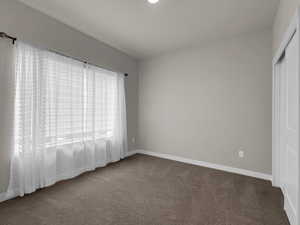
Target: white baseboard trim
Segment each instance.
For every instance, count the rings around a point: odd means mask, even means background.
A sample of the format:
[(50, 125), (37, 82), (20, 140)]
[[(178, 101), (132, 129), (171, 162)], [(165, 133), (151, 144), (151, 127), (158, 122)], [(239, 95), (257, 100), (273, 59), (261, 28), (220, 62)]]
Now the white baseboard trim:
[(0, 203), (5, 201), (9, 199), (7, 195), (7, 192), (3, 192), (1, 193), (0, 194)]
[(126, 154), (126, 158), (134, 155), (139, 153), (139, 151), (137, 150), (130, 150), (132, 151), (128, 151)]
[(0, 202), (1, 202), (5, 201), (5, 197), (6, 193), (4, 192), (2, 193), (0, 193)]
[(185, 163), (200, 166), (214, 169), (228, 172), (242, 175), (261, 179), (265, 180), (272, 181), (272, 175), (252, 171), (248, 170), (231, 167), (202, 161), (189, 159), (182, 157), (172, 155), (142, 150), (136, 150), (134, 151), (130, 151), (128, 155), (129, 156), (131, 156), (135, 154), (141, 154), (153, 156), (157, 157), (171, 160)]

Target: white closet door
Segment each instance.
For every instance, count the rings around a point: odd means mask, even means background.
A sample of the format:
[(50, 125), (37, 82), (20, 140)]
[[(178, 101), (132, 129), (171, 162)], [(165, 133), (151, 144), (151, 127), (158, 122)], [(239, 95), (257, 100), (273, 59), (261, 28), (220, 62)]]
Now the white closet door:
[(299, 137), (299, 92), (298, 67), (299, 62), (298, 55), (298, 33), (296, 33), (286, 49), (286, 64), (286, 73), (285, 86), (283, 95), (285, 99), (284, 108), (284, 114), (285, 119), (283, 132), (284, 132), (283, 138), (284, 142), (282, 151), (284, 151), (285, 158), (286, 162), (285, 166), (286, 171), (282, 171), (286, 176), (284, 180), (285, 204), (285, 208), (291, 223), (291, 225), (298, 225), (298, 220), (297, 216), (298, 208), (298, 190), (299, 162), (298, 158), (299, 150), (299, 145), (298, 141)]

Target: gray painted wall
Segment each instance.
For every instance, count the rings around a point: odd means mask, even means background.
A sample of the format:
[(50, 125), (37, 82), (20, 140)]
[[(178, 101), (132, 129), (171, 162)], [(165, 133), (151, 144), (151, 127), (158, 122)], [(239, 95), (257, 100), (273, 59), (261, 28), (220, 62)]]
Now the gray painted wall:
[[(49, 17), (14, 0), (0, 0), (0, 30), (17, 37), (21, 40), (40, 47), (52, 49), (74, 57), (86, 60), (91, 63), (101, 66), (105, 68), (130, 74), (126, 81), (127, 111), (128, 123), (128, 136), (130, 141), (132, 137), (136, 137), (137, 119), (137, 104), (138, 100), (137, 95), (138, 80), (137, 65), (137, 61), (125, 54), (107, 45), (81, 33)], [(9, 174), (9, 163), (8, 150), (3, 147), (0, 142), (0, 193), (6, 190)], [(129, 141), (129, 149), (135, 149), (134, 144)]]
[[(169, 154), (234, 167), (271, 174), (271, 157), (272, 81), (272, 34), (271, 29), (244, 35), (210, 44), (202, 47), (196, 47), (179, 51), (141, 62), (139, 68), (140, 73), (139, 82), (139, 97), (138, 148), (150, 151)], [(245, 159), (238, 158), (238, 148), (245, 150)]]
[[(34, 45), (55, 50), (91, 62), (104, 68), (131, 74), (126, 81), (127, 108), (128, 118), (128, 134), (129, 140), (137, 135), (137, 121), (139, 109), (139, 127), (138, 148), (147, 150), (176, 155), (199, 160), (267, 173), (271, 173), (271, 76), (272, 34), (269, 30), (212, 43), (206, 46), (182, 50), (152, 59), (140, 62), (140, 81), (138, 81), (137, 63), (135, 59), (103, 43), (98, 41), (14, 0), (0, 0), (0, 31), (4, 31)], [(279, 7), (273, 30), (273, 50), (277, 48), (291, 18), (300, 0), (282, 0)], [(9, 159), (7, 149), (2, 148), (0, 143), (0, 193), (6, 189), (9, 173)], [(245, 151), (245, 159), (239, 159), (236, 152), (241, 146)], [(129, 141), (130, 149), (135, 149), (134, 144)]]
[(273, 53), (274, 55), (279, 46), (290, 23), (292, 19), (296, 12), (296, 10), (300, 3), (300, 0), (280, 0), (280, 1), (277, 13), (274, 24), (273, 31)]

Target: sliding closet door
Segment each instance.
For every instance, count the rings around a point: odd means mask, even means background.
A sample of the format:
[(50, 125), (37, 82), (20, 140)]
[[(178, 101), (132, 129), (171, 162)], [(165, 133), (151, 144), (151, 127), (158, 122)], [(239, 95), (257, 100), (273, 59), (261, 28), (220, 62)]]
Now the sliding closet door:
[(285, 109), (283, 114), (285, 118), (284, 122), (283, 137), (283, 149), (282, 149), (286, 163), (285, 166), (287, 171), (282, 171), (286, 176), (284, 180), (285, 204), (285, 208), (292, 225), (296, 225), (298, 221), (297, 215), (298, 213), (298, 193), (299, 159), (299, 142), (298, 144), (299, 136), (299, 93), (298, 66), (299, 62), (298, 53), (298, 33), (296, 33), (286, 49), (285, 61), (286, 69), (286, 79), (284, 79), (285, 87), (282, 94), (285, 99), (285, 103), (283, 105)]

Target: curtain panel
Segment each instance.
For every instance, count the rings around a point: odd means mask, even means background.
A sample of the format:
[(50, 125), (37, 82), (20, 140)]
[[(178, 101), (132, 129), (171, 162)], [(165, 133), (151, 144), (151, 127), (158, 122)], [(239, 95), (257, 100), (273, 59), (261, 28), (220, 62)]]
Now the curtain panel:
[(98, 167), (102, 167), (111, 162), (115, 162), (125, 157), (127, 150), (126, 105), (125, 98), (124, 77), (120, 74), (82, 63), (73, 59), (33, 47), (18, 41), (15, 48), (14, 62), (15, 66), (14, 145), (11, 160), (10, 180), (7, 194), (7, 198), (23, 195), (53, 184), (60, 180), (72, 178), (86, 171), (93, 170)]
[[(15, 91), (14, 68), (14, 49), (12, 44), (10, 40), (4, 39), (0, 39), (0, 80), (1, 78), (0, 87), (0, 144), (1, 142), (0, 157), (1, 161), (0, 166), (0, 184), (7, 184), (9, 179), (9, 168), (11, 155), (14, 144), (14, 101)], [(0, 189), (0, 193), (4, 192), (5, 192), (7, 187), (1, 185)], [(0, 194), (0, 201), (2, 199)]]

